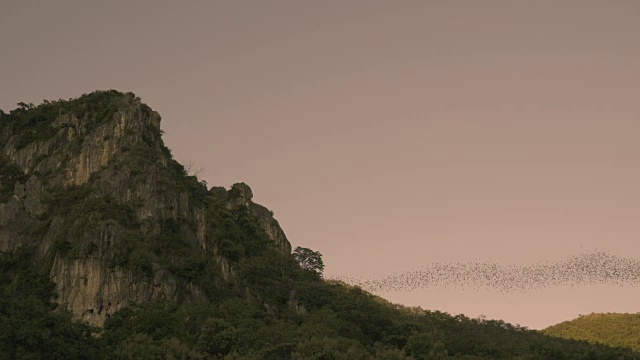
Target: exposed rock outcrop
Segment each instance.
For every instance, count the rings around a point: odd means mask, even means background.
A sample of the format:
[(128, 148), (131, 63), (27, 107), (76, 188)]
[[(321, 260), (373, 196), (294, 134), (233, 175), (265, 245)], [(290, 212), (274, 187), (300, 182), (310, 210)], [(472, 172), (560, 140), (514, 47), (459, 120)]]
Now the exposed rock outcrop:
[[(101, 325), (108, 316), (129, 303), (160, 299), (178, 301), (205, 296), (202, 291), (185, 276), (176, 275), (193, 264), (182, 264), (182, 252), (217, 263), (223, 278), (228, 281), (235, 277), (233, 265), (218, 251), (216, 241), (207, 237), (207, 229), (211, 227), (203, 199), (210, 191), (194, 177), (190, 176), (173, 159), (161, 139), (160, 116), (132, 94), (109, 91), (89, 94), (75, 100), (46, 103), (37, 107), (22, 108), (0, 117), (0, 179), (0, 204), (0, 251), (9, 252), (20, 246), (30, 246), (36, 249), (39, 261), (50, 266), (50, 278), (56, 284), (57, 302), (91, 324)], [(251, 188), (237, 183), (229, 193), (239, 196), (228, 196), (228, 208), (246, 206), (279, 249), (290, 254), (292, 248), (270, 210), (251, 201)]]
[(230, 193), (230, 198), (227, 207), (232, 208), (240, 206), (245, 206), (253, 216), (257, 218), (261, 226), (267, 234), (277, 245), (283, 251), (289, 253), (291, 252), (291, 245), (279, 224), (273, 216), (273, 212), (261, 205), (252, 202), (253, 193), (250, 187), (244, 183), (237, 183), (232, 186)]

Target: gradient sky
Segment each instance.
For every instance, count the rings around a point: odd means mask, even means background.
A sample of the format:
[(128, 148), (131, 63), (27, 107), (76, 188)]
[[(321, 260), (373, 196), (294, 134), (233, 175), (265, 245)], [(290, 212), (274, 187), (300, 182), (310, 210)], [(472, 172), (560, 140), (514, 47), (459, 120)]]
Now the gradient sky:
[[(180, 162), (194, 161), (209, 184), (229, 186), (242, 180), (252, 187), (256, 201), (272, 209), (292, 243), (321, 251), (328, 275), (379, 276), (437, 262), (489, 259), (501, 263), (525, 264), (598, 249), (625, 256), (640, 254), (640, 99), (640, 1), (622, 1), (434, 1), (52, 1), (0, 0), (0, 108), (8, 112), (20, 101), (39, 103), (44, 99), (72, 98), (100, 88), (134, 92), (162, 116), (166, 142)], [(476, 317), (481, 314), (538, 329), (589, 312), (640, 312), (638, 288), (612, 287), (554, 288), (526, 294), (505, 295), (487, 291), (433, 289), (383, 294), (392, 301)]]

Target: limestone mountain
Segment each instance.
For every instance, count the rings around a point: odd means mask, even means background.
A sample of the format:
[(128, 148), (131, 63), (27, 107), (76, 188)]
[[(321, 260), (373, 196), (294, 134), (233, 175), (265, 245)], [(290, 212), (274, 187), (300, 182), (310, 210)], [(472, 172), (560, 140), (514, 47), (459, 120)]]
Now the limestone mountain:
[[(239, 182), (230, 188), (210, 187), (187, 173), (161, 141), (160, 116), (133, 94), (114, 91), (99, 91), (66, 101), (46, 101), (37, 106), (23, 103), (8, 113), (0, 112), (0, 359), (377, 359), (400, 360), (448, 359), (640, 359), (632, 350), (557, 338), (498, 320), (477, 319), (392, 304), (359, 288), (322, 278), (321, 254), (304, 248), (291, 253), (291, 244), (270, 210), (253, 202), (251, 187)], [(304, 263), (306, 255), (313, 256), (312, 262)]]
[[(180, 301), (186, 298), (204, 298), (203, 290), (192, 281), (193, 273), (203, 270), (208, 261), (218, 267), (224, 280), (232, 277), (235, 270), (228, 259), (236, 260), (246, 249), (228, 239), (216, 237), (216, 225), (210, 221), (219, 205), (232, 209), (243, 207), (257, 218), (261, 227), (282, 252), (290, 253), (291, 247), (284, 233), (268, 209), (252, 202), (252, 191), (246, 184), (237, 184), (228, 192), (222, 188), (208, 189), (174, 160), (161, 140), (160, 117), (134, 95), (109, 91), (93, 93), (71, 101), (47, 102), (37, 107), (25, 104), (7, 115), (2, 116), (0, 134), (0, 183), (2, 202), (0, 206), (0, 251), (9, 252), (21, 246), (35, 247), (37, 259), (50, 266), (49, 277), (56, 284), (57, 302), (79, 318), (95, 325), (102, 325), (106, 317), (127, 305), (156, 299)], [(212, 197), (224, 203), (211, 205)]]

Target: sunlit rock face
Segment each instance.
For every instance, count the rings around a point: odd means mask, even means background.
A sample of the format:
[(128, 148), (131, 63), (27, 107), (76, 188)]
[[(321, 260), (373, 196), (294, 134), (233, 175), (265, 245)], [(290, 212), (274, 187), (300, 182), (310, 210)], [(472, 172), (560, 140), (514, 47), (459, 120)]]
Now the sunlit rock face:
[[(181, 251), (216, 263), (225, 281), (232, 281), (236, 277), (233, 265), (219, 253), (215, 242), (207, 237), (207, 210), (203, 200), (210, 191), (174, 161), (161, 139), (160, 116), (131, 93), (124, 94), (112, 91), (92, 93), (75, 100), (64, 101), (23, 109), (22, 119), (12, 115), (3, 115), (0, 122), (0, 221), (0, 251), (9, 252), (23, 245), (36, 248), (38, 266), (46, 266), (57, 292), (56, 302), (79, 318), (100, 327), (113, 312), (131, 303), (160, 299), (178, 301), (205, 297), (203, 292), (192, 283), (179, 279), (166, 264), (180, 264), (180, 254), (159, 259), (150, 247), (145, 253), (134, 249), (162, 238), (168, 249), (179, 241)], [(270, 210), (251, 201), (252, 193), (248, 185), (237, 185), (239, 196), (228, 196), (228, 208), (246, 206), (257, 219), (264, 230), (283, 252), (291, 252), (291, 246)]]

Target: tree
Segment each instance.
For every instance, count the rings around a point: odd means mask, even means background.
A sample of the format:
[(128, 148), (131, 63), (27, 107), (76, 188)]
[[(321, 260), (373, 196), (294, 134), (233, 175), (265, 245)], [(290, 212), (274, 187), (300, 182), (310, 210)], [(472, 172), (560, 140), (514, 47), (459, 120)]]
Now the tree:
[(200, 335), (198, 342), (201, 351), (209, 354), (209, 355), (221, 357), (230, 353), (238, 341), (238, 331), (224, 319), (219, 319), (211, 318), (205, 323)]
[(412, 335), (408, 337), (406, 346), (405, 347), (405, 351), (414, 357), (418, 360), (434, 360), (447, 358), (447, 351), (442, 340), (442, 335), (435, 332), (416, 332)]
[(321, 276), (324, 270), (324, 265), (322, 259), (322, 255), (320, 252), (314, 251), (308, 248), (304, 248), (297, 246), (292, 255), (294, 258), (300, 265), (303, 269), (311, 271), (316, 273)]
[(189, 160), (183, 165), (185, 169), (185, 170), (189, 176), (193, 176), (197, 177), (203, 172), (207, 169), (201, 166), (196, 166), (195, 162), (191, 160)]

